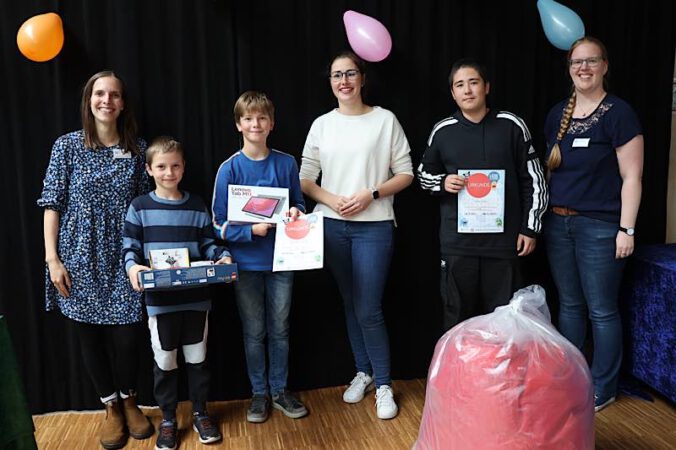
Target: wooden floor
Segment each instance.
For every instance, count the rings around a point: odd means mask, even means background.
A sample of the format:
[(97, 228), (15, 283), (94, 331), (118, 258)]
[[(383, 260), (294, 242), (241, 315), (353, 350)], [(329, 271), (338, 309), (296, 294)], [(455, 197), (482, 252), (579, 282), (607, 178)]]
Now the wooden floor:
[[(307, 417), (295, 421), (284, 416), (274, 409), (270, 418), (264, 424), (251, 424), (246, 421), (247, 401), (214, 402), (210, 404), (210, 411), (220, 422), (224, 439), (220, 444), (207, 446), (200, 444), (189, 423), (190, 405), (184, 401), (179, 407), (180, 449), (242, 449), (263, 450), (286, 449), (343, 449), (348, 450), (371, 449), (410, 449), (416, 439), (424, 402), (424, 380), (394, 381), (394, 388), (400, 409), (399, 415), (393, 420), (383, 421), (376, 418), (372, 395), (358, 404), (349, 405), (342, 401), (343, 387), (328, 388), (298, 393), (311, 412)], [(654, 403), (622, 396), (617, 402), (596, 415), (596, 448), (606, 450), (661, 450), (676, 449), (676, 412), (670, 404), (657, 397)], [(41, 450), (69, 450), (101, 448), (98, 443), (98, 435), (103, 413), (59, 413), (34, 417), (38, 445)], [(154, 437), (143, 441), (129, 440), (126, 449), (154, 449)], [(161, 417), (160, 410), (148, 407), (145, 411), (157, 428)]]

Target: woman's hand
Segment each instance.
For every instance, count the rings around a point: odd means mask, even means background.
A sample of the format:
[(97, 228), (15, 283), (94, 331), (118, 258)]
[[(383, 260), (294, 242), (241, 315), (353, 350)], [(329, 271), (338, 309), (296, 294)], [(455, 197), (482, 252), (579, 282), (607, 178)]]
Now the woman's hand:
[(465, 183), (465, 178), (461, 176), (454, 174), (450, 174), (445, 178), (444, 183), (444, 188), (447, 192), (455, 194), (459, 193), (464, 187)]
[(71, 280), (67, 270), (59, 258), (55, 258), (55, 259), (48, 261), (48, 268), (51, 281), (61, 296), (66, 298), (69, 297), (69, 292), (71, 288)]
[(269, 230), (273, 225), (269, 223), (257, 223), (253, 225), (252, 226), (252, 234), (257, 236), (264, 237), (266, 236)]
[(373, 195), (371, 189), (363, 189), (352, 195), (339, 209), (338, 212), (342, 217), (350, 217), (358, 214), (367, 209), (373, 200)]
[(325, 204), (333, 210), (340, 215), (342, 215), (341, 210), (349, 201), (350, 199), (346, 197), (333, 194), (329, 194), (328, 200)]
[(624, 231), (619, 231), (616, 238), (616, 259), (621, 259), (625, 258), (629, 256), (633, 253), (634, 249), (634, 237), (627, 235)]
[(129, 279), (132, 286), (135, 291), (139, 292), (143, 292), (143, 287), (139, 282), (138, 277), (138, 273), (142, 271), (147, 271), (152, 270), (151, 268), (140, 264), (136, 264), (129, 269), (128, 274)]

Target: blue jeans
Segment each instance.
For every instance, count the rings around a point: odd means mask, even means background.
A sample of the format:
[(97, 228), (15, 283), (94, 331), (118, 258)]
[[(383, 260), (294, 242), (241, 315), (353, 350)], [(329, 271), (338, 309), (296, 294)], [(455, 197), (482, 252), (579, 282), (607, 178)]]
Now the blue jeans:
[(357, 370), (374, 376), (377, 387), (391, 384), (389, 340), (382, 310), (382, 298), (386, 283), (393, 250), (393, 223), (389, 221), (367, 222), (358, 222), (330, 219), (325, 219), (325, 247), (327, 264), (335, 278), (344, 303), (348, 334)]
[(559, 216), (551, 212), (546, 215), (543, 229), (551, 272), (559, 294), (560, 303), (559, 324), (560, 332), (581, 351), (586, 337), (587, 313), (591, 322), (594, 345), (593, 360), (591, 370), (596, 395), (605, 398), (616, 395), (622, 355), (622, 331), (618, 305), (619, 289), (625, 260), (615, 258), (618, 225), (584, 216)]
[[(248, 375), (252, 386), (253, 394), (277, 394), (286, 388), (288, 368), (289, 334), (289, 316), (292, 296), (293, 272), (249, 271), (240, 271), (238, 281), (234, 284), (236, 300), (242, 324)], [(265, 343), (267, 335), (269, 363), (269, 378), (266, 372), (266, 360)]]

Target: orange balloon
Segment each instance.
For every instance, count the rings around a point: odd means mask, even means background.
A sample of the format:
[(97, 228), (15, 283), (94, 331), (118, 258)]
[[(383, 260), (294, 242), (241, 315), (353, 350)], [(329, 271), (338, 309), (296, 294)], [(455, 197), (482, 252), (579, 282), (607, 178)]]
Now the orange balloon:
[(22, 54), (29, 59), (33, 61), (40, 62), (48, 61), (58, 55), (63, 46), (64, 40), (64, 34), (62, 21), (59, 15), (55, 13), (48, 13), (34, 16), (24, 22), (17, 33), (17, 45)]

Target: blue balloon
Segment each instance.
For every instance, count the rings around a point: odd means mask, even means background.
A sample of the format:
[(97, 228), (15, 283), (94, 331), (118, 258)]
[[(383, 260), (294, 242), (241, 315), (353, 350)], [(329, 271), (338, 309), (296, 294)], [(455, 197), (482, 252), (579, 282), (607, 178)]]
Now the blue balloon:
[(580, 17), (571, 9), (552, 0), (538, 0), (537, 5), (545, 34), (552, 45), (562, 50), (569, 50), (572, 44), (578, 39), (585, 35), (585, 30), (584, 25)]

